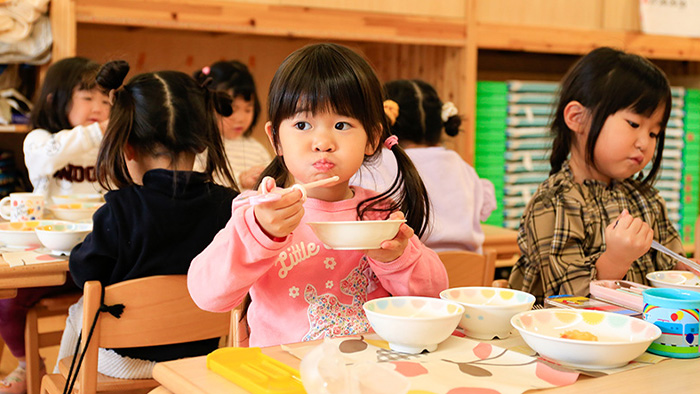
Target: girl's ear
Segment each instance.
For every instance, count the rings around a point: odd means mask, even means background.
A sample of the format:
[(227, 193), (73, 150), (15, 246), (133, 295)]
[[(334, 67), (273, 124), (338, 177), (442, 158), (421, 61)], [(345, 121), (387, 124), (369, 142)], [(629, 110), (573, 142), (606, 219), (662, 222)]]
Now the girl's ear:
[(564, 120), (568, 128), (574, 132), (580, 134), (587, 132), (589, 110), (578, 101), (570, 101), (564, 109)]
[(127, 161), (131, 161), (135, 159), (137, 155), (136, 150), (131, 145), (127, 143), (125, 146), (124, 150), (124, 154), (125, 158)]
[(374, 141), (371, 141), (368, 137), (368, 139), (364, 154), (367, 156), (370, 156), (374, 154), (378, 148), (380, 143), (381, 136), (383, 135), (383, 128), (381, 124), (378, 126), (379, 130), (375, 135), (375, 137)]
[(281, 147), (278, 148), (275, 144), (273, 136), (273, 129), (272, 125), (270, 121), (267, 121), (265, 125), (265, 132), (268, 138), (271, 145), (275, 151), (278, 156), (282, 156), (283, 155)]

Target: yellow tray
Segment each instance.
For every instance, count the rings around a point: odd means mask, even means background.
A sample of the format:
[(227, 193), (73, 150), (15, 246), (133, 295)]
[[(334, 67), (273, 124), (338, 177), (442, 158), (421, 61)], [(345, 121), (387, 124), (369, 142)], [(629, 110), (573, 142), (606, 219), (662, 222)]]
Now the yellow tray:
[(299, 371), (262, 353), (261, 348), (222, 348), (214, 351), (207, 356), (207, 368), (254, 394), (288, 394), (305, 393), (300, 377)]

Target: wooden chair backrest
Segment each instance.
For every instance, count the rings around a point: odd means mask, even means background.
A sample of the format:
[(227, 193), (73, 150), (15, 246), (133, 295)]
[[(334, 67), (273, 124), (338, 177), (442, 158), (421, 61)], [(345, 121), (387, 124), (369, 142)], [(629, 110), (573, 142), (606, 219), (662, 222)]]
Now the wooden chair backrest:
[(244, 316), (243, 304), (239, 304), (231, 313), (231, 320), (227, 346), (232, 347), (248, 347), (249, 339), (249, 329), (247, 323), (247, 316)]
[[(100, 314), (80, 371), (80, 393), (94, 393), (97, 385), (97, 370), (98, 348), (112, 348), (153, 346), (187, 342), (225, 336), (230, 331), (231, 313), (214, 313), (201, 310), (189, 296), (185, 275), (167, 275), (141, 278), (110, 285), (105, 288), (104, 305), (124, 304), (125, 308), (119, 320), (105, 311)], [(84, 304), (82, 334), (82, 344), (86, 342), (94, 316), (100, 305), (102, 287), (100, 281), (88, 281), (84, 288)]]
[(466, 251), (444, 251), (437, 253), (447, 270), (450, 288), (468, 286), (491, 286), (495, 275), (495, 271), (496, 251), (488, 249), (482, 254)]

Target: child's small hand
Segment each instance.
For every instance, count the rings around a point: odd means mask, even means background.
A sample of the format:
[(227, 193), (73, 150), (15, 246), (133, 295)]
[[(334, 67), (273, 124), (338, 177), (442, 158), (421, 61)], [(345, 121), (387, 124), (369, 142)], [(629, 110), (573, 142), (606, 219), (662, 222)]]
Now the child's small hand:
[[(632, 217), (627, 210), (623, 210), (619, 217), (605, 229), (605, 234), (606, 250), (601, 257), (606, 266), (596, 265), (600, 273), (609, 273), (614, 272), (617, 279), (624, 277), (632, 262), (640, 257), (649, 251), (653, 238), (653, 231), (648, 224), (638, 218)], [(599, 275), (599, 280), (604, 278)]]
[[(414, 234), (413, 229), (404, 223), (402, 223), (397, 234), (393, 239), (384, 241), (381, 244), (381, 248), (379, 249), (368, 250), (366, 254), (368, 258), (387, 263), (396, 259), (402, 255), (408, 243), (408, 241)], [(389, 220), (401, 220), (405, 218), (403, 212), (395, 212), (390, 215)]]
[[(254, 206), (254, 212), (256, 220), (262, 229), (268, 236), (276, 238), (283, 238), (290, 234), (299, 224), (304, 214), (303, 199), (303, 193), (294, 187), (293, 189), (284, 189), (288, 191), (283, 194), (280, 199), (272, 201), (260, 203)], [(266, 178), (261, 182), (260, 193), (265, 186), (270, 190), (268, 178)]]

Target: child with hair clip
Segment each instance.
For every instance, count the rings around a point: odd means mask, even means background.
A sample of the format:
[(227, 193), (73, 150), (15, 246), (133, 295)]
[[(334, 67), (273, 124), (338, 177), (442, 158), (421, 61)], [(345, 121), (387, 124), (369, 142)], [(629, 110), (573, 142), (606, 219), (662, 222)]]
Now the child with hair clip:
[[(215, 111), (225, 116), (231, 113), (230, 97), (223, 93), (212, 92), (201, 86), (188, 75), (175, 71), (162, 71), (137, 75), (121, 86), (130, 67), (125, 61), (113, 61), (104, 65), (97, 76), (97, 83), (108, 91), (113, 102), (110, 120), (98, 157), (97, 170), (99, 183), (109, 191), (105, 196), (106, 203), (93, 216), (94, 229), (70, 254), (70, 272), (76, 284), (82, 288), (87, 281), (98, 280), (105, 286), (132, 279), (157, 275), (186, 274), (192, 259), (208, 245), (231, 216), (230, 206), (238, 191), (212, 183), (215, 174), (235, 185), (226, 163)], [(98, 372), (118, 378), (149, 378), (155, 362), (206, 354), (217, 348), (218, 337), (210, 340), (162, 346), (121, 349), (100, 349)], [(59, 353), (59, 359), (73, 354), (80, 331), (82, 318), (82, 300), (71, 307)], [(191, 172), (196, 154), (207, 150), (207, 172)]]
[[(666, 255), (650, 249), (652, 239), (682, 255), (683, 249), (679, 235), (668, 218), (664, 200), (652, 185), (659, 171), (663, 150), (666, 126), (671, 110), (671, 91), (665, 74), (649, 61), (636, 55), (605, 47), (592, 51), (577, 62), (564, 77), (551, 129), (554, 137), (550, 162), (552, 167), (549, 178), (541, 184), (529, 203), (521, 220), (518, 242), (522, 254), (508, 279), (511, 287), (533, 293), (540, 304), (545, 297), (563, 294), (585, 296), (589, 294), (589, 282), (597, 279), (626, 280), (647, 284), (646, 274), (654, 271), (686, 268)], [(653, 160), (650, 172), (644, 175), (642, 170)]]
[[(426, 187), (431, 204), (433, 221), (428, 232), (421, 239), (426, 245), (436, 251), (451, 250), (464, 250), (481, 252), (484, 236), (480, 223), (486, 220), (496, 207), (494, 186), (490, 181), (479, 178), (475, 170), (455, 152), (441, 146), (443, 131), (450, 137), (458, 135), (461, 119), (456, 108), (452, 102), (443, 103), (434, 88), (429, 83), (417, 80), (397, 80), (386, 83), (384, 87), (386, 100), (384, 106), (391, 125), (391, 132), (398, 137), (399, 143), (414, 163)], [(396, 161), (391, 154), (381, 154), (381, 161), (374, 166), (363, 167), (350, 183), (381, 192), (388, 189), (396, 176), (397, 170)]]
[[(238, 186), (243, 190), (253, 188), (263, 170), (271, 162), (271, 156), (267, 149), (251, 135), (261, 112), (261, 108), (253, 77), (245, 64), (235, 60), (229, 61), (218, 61), (195, 72), (194, 77), (201, 84), (206, 84), (213, 90), (227, 92), (233, 99), (233, 113), (229, 116), (221, 117), (221, 130), (224, 140), (224, 148)], [(195, 170), (200, 171), (203, 167), (201, 154), (195, 164)]]
[(24, 138), (23, 149), (29, 178), (34, 188), (33, 193), (44, 195), (47, 205), (51, 203), (50, 196), (80, 193), (95, 193), (101, 191), (95, 175), (95, 164), (99, 147), (110, 111), (110, 105), (107, 95), (95, 85), (95, 78), (100, 65), (88, 59), (80, 57), (73, 57), (60, 60), (52, 65), (47, 71), (40, 95), (31, 115), (30, 123), (33, 130)]
[[(269, 122), (264, 126), (277, 155), (265, 171), (259, 190), (278, 194), (280, 198), (247, 204), (244, 198), (254, 196), (254, 192), (246, 192), (234, 202), (232, 218), (209, 246), (193, 261), (188, 274), (188, 287), (195, 302), (203, 309), (211, 311), (228, 311), (240, 304), (249, 292), (251, 301), (247, 312), (251, 346), (265, 346), (366, 332), (370, 328), (362, 307), (367, 300), (390, 295), (409, 295), (436, 296), (448, 286), (446, 271), (436, 253), (424, 246), (413, 233), (423, 234), (427, 221), (429, 205), (423, 184), (409, 159), (390, 134), (383, 108), (381, 86), (372, 68), (360, 55), (343, 46), (325, 43), (306, 46), (294, 52), (284, 60), (272, 80), (268, 100)], [(379, 250), (332, 250), (325, 247), (306, 223), (318, 221), (342, 221), (402, 219), (407, 219), (394, 238), (383, 241)], [(397, 157), (399, 173), (392, 188), (381, 194), (349, 185), (349, 180), (366, 160), (376, 155), (384, 143)], [(335, 176), (339, 178), (326, 186), (303, 191), (291, 185), (327, 179)]]
[[(99, 146), (110, 109), (108, 98), (95, 84), (95, 77), (100, 66), (97, 62), (81, 57), (72, 57), (58, 61), (49, 67), (38, 99), (31, 114), (31, 126), (33, 130), (25, 137), (23, 148), (28, 174), (34, 188), (33, 192), (44, 196), (47, 206), (51, 204), (51, 196), (76, 193), (93, 193), (102, 190), (96, 180), (95, 165)], [(75, 290), (75, 286), (69, 279), (64, 286), (19, 289), (16, 297), (0, 300), (0, 334), (11, 352), (19, 361), (19, 366), (0, 382), (0, 394), (26, 393), (25, 325), (27, 313), (41, 298)], [(43, 359), (40, 364), (44, 370)]]

